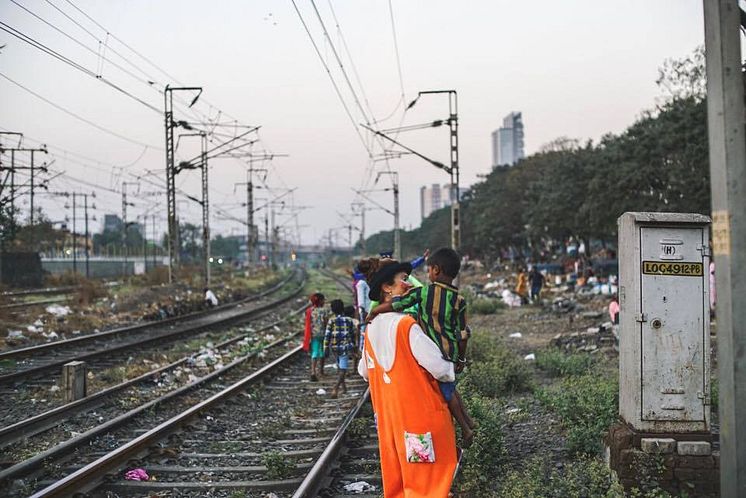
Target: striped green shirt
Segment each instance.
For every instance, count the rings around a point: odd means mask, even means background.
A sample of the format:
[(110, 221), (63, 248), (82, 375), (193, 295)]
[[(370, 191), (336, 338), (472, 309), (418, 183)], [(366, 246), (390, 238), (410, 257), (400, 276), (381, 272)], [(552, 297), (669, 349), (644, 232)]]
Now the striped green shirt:
[(446, 360), (456, 362), (458, 358), (458, 342), (463, 339), (468, 339), (470, 335), (466, 322), (466, 302), (456, 287), (437, 282), (426, 286), (414, 288), (402, 296), (394, 297), (392, 304), (393, 309), (399, 312), (415, 306), (417, 307), (417, 321), (429, 337), (437, 344)]

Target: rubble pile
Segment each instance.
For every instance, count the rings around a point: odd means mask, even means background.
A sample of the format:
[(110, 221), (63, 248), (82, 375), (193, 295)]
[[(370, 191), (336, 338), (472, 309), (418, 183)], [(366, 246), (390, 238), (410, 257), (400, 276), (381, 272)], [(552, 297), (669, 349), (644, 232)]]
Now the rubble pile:
[(605, 349), (607, 350), (612, 349), (618, 352), (618, 327), (609, 322), (605, 322), (598, 326), (590, 327), (583, 331), (555, 335), (551, 342), (552, 346), (560, 348), (568, 352), (573, 351), (582, 351), (592, 353), (596, 353)]

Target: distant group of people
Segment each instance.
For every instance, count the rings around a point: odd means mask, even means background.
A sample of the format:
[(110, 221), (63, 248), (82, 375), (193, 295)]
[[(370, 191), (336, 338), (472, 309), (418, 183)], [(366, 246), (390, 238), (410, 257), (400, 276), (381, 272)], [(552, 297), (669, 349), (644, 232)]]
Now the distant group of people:
[(545, 276), (535, 267), (531, 266), (528, 271), (523, 266), (519, 272), (515, 292), (521, 299), (522, 304), (527, 304), (530, 302), (537, 302), (540, 300), (542, 288), (544, 287), (546, 280)]
[[(467, 325), (467, 303), (453, 283), (460, 270), (461, 258), (453, 249), (443, 248), (410, 262), (397, 261), (387, 254), (361, 260), (353, 271), (354, 289), (354, 306), (345, 309), (340, 300), (332, 301), (331, 312), (325, 310), (324, 295), (311, 295), (311, 306), (307, 312), (304, 347), (311, 353), (311, 380), (318, 379), (322, 375), (324, 358), (328, 353), (335, 356), (340, 374), (332, 396), (345, 392), (344, 381), (350, 359), (359, 357), (357, 371), (369, 384), (378, 433), (384, 496), (389, 497), (421, 496), (447, 497), (459, 459), (453, 419), (459, 423), (462, 435), (462, 447), (472, 444), (476, 427), (465, 408), (456, 388), (456, 374), (464, 370), (470, 329)], [(422, 284), (412, 274), (413, 269), (426, 262), (430, 284)]]

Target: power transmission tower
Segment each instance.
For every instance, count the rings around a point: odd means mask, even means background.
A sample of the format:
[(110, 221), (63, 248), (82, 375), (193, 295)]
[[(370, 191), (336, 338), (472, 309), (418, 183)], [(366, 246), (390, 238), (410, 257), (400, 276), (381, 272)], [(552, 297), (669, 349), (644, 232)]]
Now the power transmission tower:
[(393, 258), (397, 260), (401, 260), (400, 208), (399, 210), (399, 181), (398, 172), (390, 171), (386, 171), (382, 172), (379, 172), (376, 178), (376, 184), (382, 175), (390, 175), (392, 179), (392, 187), (382, 189), (385, 191), (393, 190), (394, 202), (394, 210), (393, 214), (394, 220), (394, 247)]
[(178, 265), (179, 256), (178, 223), (176, 213), (176, 194), (175, 177), (177, 173), (175, 165), (175, 154), (174, 127), (181, 126), (187, 129), (192, 129), (186, 121), (175, 121), (173, 115), (173, 91), (181, 91), (198, 92), (189, 105), (190, 109), (197, 101), (202, 92), (202, 87), (171, 87), (167, 85), (164, 91), (165, 142), (166, 156), (167, 214), (168, 218), (169, 284), (174, 281), (174, 270)]
[[(35, 174), (37, 170), (47, 172), (46, 164), (37, 168), (35, 164), (35, 153), (38, 152), (48, 153), (46, 146), (42, 144), (42, 146), (37, 148), (11, 147), (0, 147), (0, 155), (6, 151), (11, 152), (11, 168), (6, 168), (0, 165), (0, 171), (7, 169), (11, 172), (11, 196), (10, 194), (11, 209), (14, 213), (15, 206), (14, 204), (15, 196), (15, 172), (18, 170), (30, 170), (30, 202), (29, 225), (31, 229), (32, 245), (33, 243), (34, 209), (35, 193)], [(15, 152), (30, 152), (30, 165), (26, 167), (15, 166)]]
[(122, 233), (121, 240), (123, 261), (122, 272), (123, 277), (126, 278), (127, 274), (128, 254), (128, 241), (127, 236), (128, 232), (127, 211), (127, 206), (135, 206), (135, 203), (128, 202), (127, 197), (127, 185), (137, 185), (139, 191), (139, 183), (131, 182), (122, 182)]

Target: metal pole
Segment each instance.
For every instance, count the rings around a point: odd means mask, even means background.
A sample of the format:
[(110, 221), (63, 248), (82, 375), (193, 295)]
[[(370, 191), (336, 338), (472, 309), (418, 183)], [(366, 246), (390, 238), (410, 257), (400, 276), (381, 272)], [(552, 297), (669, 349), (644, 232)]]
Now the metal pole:
[(72, 222), (73, 227), (72, 234), (72, 244), (73, 266), (73, 273), (77, 275), (77, 255), (76, 220), (76, 193), (73, 191), (72, 196), (73, 201), (72, 204), (73, 219)]
[(255, 241), (253, 217), (253, 180), (252, 169), (251, 165), (248, 171), (247, 192), (247, 264), (251, 267), (254, 261)]
[(164, 93), (165, 123), (166, 174), (167, 198), (168, 235), (169, 269), (169, 283), (173, 283), (174, 279), (174, 270), (178, 263), (179, 250), (178, 243), (178, 227), (176, 217), (175, 180), (174, 147), (174, 141), (173, 130), (174, 126), (173, 117), (173, 104), (172, 89), (166, 86)]
[(205, 285), (209, 287), (210, 281), (210, 237), (209, 214), (208, 174), (207, 149), (207, 137), (205, 133), (201, 133), (202, 153), (201, 152), (202, 186), (202, 212), (203, 234), (203, 253), (204, 277)]
[(14, 160), (15, 150), (11, 150), (11, 165), (10, 178), (11, 212), (11, 235), (14, 239), (15, 233), (15, 169), (15, 164)]
[(157, 262), (156, 264), (157, 235), (155, 221), (155, 215), (151, 215), (152, 225), (152, 231), (154, 244), (153, 249), (153, 269), (155, 269)]
[(720, 434), (720, 467), (721, 497), (733, 498), (746, 496), (746, 305), (746, 276), (743, 271), (746, 266), (746, 134), (744, 130), (744, 94), (740, 39), (740, 11), (738, 2), (731, 0), (704, 0), (708, 120), (713, 223), (712, 228), (713, 255), (716, 267), (718, 359)]
[(276, 251), (275, 228), (276, 224), (275, 215), (275, 211), (274, 206), (271, 206), (271, 254), (270, 258), (271, 266), (274, 266), (276, 263)]
[(90, 278), (89, 265), (89, 260), (90, 254), (88, 242), (89, 242), (89, 237), (88, 214), (88, 208), (87, 199), (88, 195), (84, 193), (84, 204), (85, 226), (85, 270), (86, 278)]
[(365, 236), (365, 213), (366, 209), (364, 205), (363, 205), (361, 209), (361, 235), (362, 247), (362, 251), (364, 255), (367, 253), (366, 241)]
[(31, 235), (31, 242), (33, 245), (33, 241), (34, 211), (34, 177), (35, 179), (34, 171), (35, 167), (34, 163), (35, 151), (31, 150), (30, 178), (30, 221), (29, 223)]
[(128, 182), (122, 182), (122, 234), (121, 238), (122, 248), (123, 261), (122, 272), (123, 277), (127, 277), (127, 197), (126, 188)]
[(265, 216), (264, 220), (265, 228), (265, 251), (267, 252), (269, 241), (269, 222), (268, 213), (265, 209)]
[(450, 147), (451, 187), (451, 191), (449, 194), (451, 197), (451, 223), (452, 229), (451, 244), (453, 249), (458, 251), (461, 243), (460, 222), (460, 190), (459, 183), (460, 179), (459, 166), (458, 133), (458, 111), (457, 92), (454, 90), (449, 92), (449, 109)]

